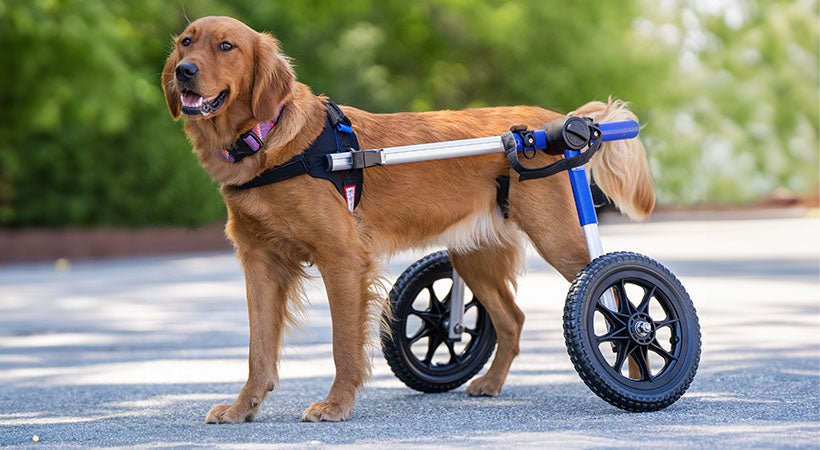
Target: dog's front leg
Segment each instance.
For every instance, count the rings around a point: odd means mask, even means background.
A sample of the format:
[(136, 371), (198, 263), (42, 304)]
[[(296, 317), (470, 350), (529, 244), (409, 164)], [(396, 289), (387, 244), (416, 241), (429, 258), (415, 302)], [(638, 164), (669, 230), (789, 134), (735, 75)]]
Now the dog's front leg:
[(327, 290), (332, 322), (332, 345), (336, 376), (327, 398), (323, 401), (313, 403), (303, 412), (302, 421), (345, 421), (351, 414), (356, 393), (362, 386), (370, 371), (370, 363), (366, 350), (369, 329), (368, 312), (369, 302), (374, 300), (370, 284), (373, 280), (373, 263), (364, 251), (347, 251), (329, 259), (317, 262)]
[(231, 405), (223, 404), (214, 406), (207, 415), (206, 423), (238, 423), (252, 420), (269, 392), (278, 384), (278, 367), (279, 355), (286, 318), (289, 296), (298, 280), (299, 272), (298, 267), (279, 260), (266, 251), (260, 249), (244, 251), (240, 248), (237, 253), (245, 273), (250, 330), (249, 363), (249, 372), (247, 381), (237, 399)]

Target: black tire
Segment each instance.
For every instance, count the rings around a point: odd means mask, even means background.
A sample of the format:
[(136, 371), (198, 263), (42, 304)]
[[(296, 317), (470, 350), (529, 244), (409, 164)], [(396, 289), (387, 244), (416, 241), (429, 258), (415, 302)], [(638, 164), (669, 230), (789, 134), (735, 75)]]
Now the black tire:
[[(441, 251), (427, 256), (417, 261), (404, 271), (390, 292), (389, 301), (393, 316), (389, 323), (390, 334), (383, 333), (381, 337), (382, 350), (393, 373), (409, 387), (422, 392), (433, 393), (449, 391), (463, 384), (474, 376), (488, 360), (496, 346), (496, 335), (488, 313), (475, 297), (465, 300), (465, 330), (460, 343), (449, 339), (446, 320), (449, 316), (450, 291), (440, 300), (432, 286), (437, 280), (452, 280), (453, 269), (447, 252)], [(442, 347), (447, 348), (443, 359), (440, 353)]]
[[(598, 257), (587, 265), (572, 283), (566, 302), (564, 313), (564, 334), (569, 355), (580, 377), (593, 392), (604, 400), (621, 409), (637, 412), (661, 410), (680, 398), (690, 385), (697, 370), (701, 348), (700, 329), (695, 309), (689, 296), (677, 278), (666, 268), (650, 258), (635, 253), (617, 252)], [(601, 303), (601, 296), (610, 288), (616, 295), (618, 310), (613, 312)], [(628, 359), (632, 360), (635, 369), (630, 376)]]

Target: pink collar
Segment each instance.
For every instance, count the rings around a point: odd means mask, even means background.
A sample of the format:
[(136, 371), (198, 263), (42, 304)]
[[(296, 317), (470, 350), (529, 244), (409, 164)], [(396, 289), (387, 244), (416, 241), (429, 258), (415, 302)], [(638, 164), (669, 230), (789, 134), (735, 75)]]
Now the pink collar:
[(271, 122), (260, 122), (250, 130), (244, 133), (237, 139), (232, 147), (228, 149), (222, 149), (219, 153), (225, 161), (233, 163), (237, 162), (246, 157), (254, 154), (263, 147), (265, 138), (270, 132), (276, 124), (283, 109), (285, 103), (281, 103), (278, 108), (276, 115)]

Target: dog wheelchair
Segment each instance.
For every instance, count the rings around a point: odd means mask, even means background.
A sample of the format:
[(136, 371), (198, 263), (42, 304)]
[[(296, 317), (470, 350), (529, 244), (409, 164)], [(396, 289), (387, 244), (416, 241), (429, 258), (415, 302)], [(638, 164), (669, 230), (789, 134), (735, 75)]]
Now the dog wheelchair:
[[(600, 147), (602, 142), (635, 138), (640, 130), (635, 121), (594, 123), (589, 119), (570, 117), (549, 124), (544, 130), (528, 130), (524, 127), (514, 127), (502, 136), (368, 150), (335, 153), (327, 155), (328, 170), (333, 171), (499, 152), (504, 152), (521, 181), (568, 171), (579, 220), (584, 232), (591, 261), (574, 279), (567, 295), (563, 317), (564, 338), (571, 361), (584, 383), (600, 398), (621, 409), (638, 412), (659, 410), (672, 404), (687, 390), (697, 370), (701, 348), (700, 329), (693, 303), (677, 278), (661, 264), (645, 256), (627, 251), (604, 254), (591, 192), (584, 165)], [(439, 251), (418, 260), (401, 274), (388, 296), (393, 318), (390, 322), (391, 335), (383, 334), (381, 343), (384, 355), (394, 374), (409, 387), (424, 392), (445, 392), (458, 387), (473, 377), (489, 359), (496, 345), (496, 336), (490, 316), (475, 296), (468, 296), (465, 284), (453, 267), (446, 251)], [(539, 149), (563, 152), (563, 159), (542, 168), (524, 168), (517, 159), (519, 151), (531, 159)]]

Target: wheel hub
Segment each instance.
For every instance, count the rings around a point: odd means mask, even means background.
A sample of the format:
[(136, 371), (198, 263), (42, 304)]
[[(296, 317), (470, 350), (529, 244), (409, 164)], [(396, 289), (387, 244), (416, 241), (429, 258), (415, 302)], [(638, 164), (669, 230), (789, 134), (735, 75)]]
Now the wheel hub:
[(637, 313), (630, 317), (628, 327), (629, 333), (632, 340), (642, 345), (647, 345), (653, 341), (655, 337), (656, 326), (652, 320), (647, 314), (641, 313)]
[(442, 317), (439, 321), (438, 332), (441, 336), (445, 338), (449, 338), (449, 317)]

